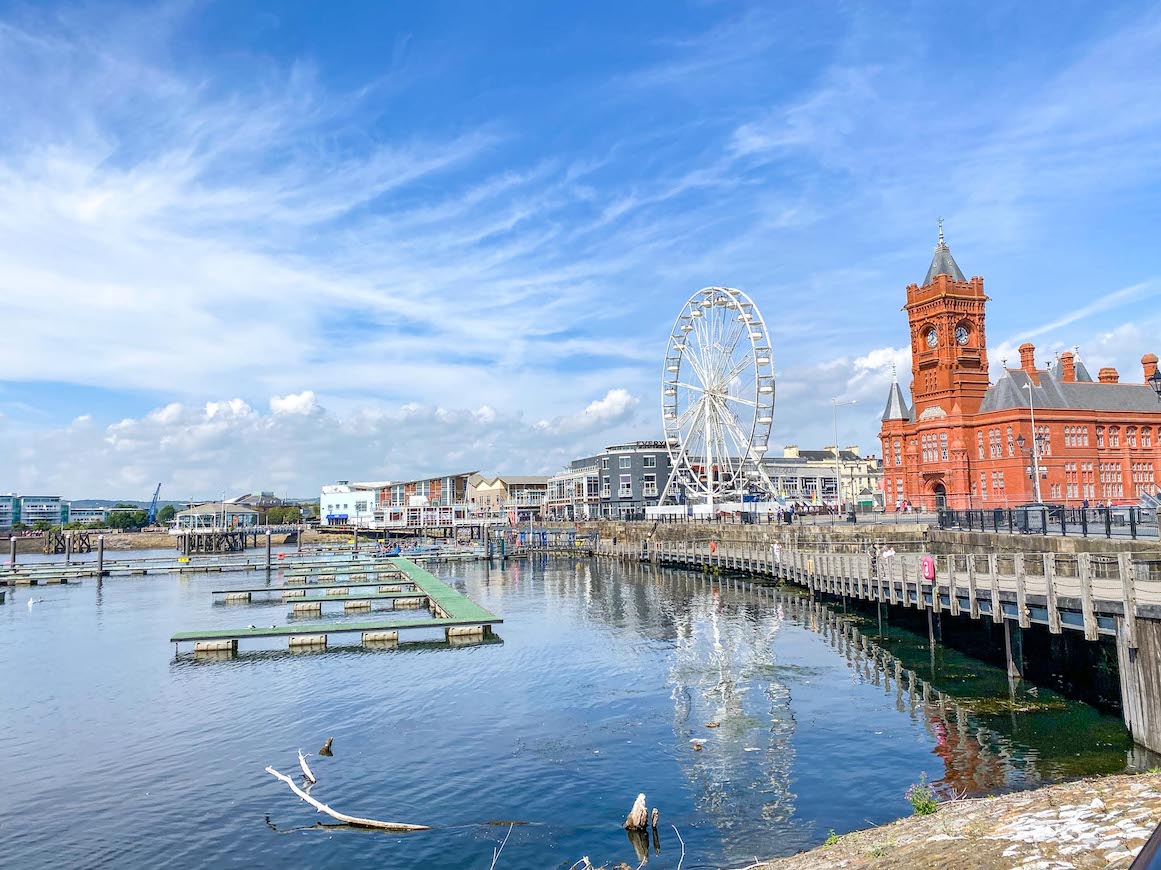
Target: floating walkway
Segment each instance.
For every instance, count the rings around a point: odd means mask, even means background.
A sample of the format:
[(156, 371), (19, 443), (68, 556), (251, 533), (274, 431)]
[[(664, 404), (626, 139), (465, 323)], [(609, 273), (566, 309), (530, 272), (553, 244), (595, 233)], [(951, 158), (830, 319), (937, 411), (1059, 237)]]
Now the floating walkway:
[[(311, 584), (254, 587), (249, 589), (216, 590), (215, 594), (239, 596), (275, 592), (286, 595), (295, 605), (296, 610), (305, 605), (318, 610), (327, 601), (361, 604), (365, 610), (373, 599), (391, 599), (397, 608), (407, 602), (416, 607), (426, 607), (432, 616), (412, 619), (396, 617), (387, 619), (202, 630), (178, 632), (170, 638), (180, 652), (181, 644), (193, 644), (196, 653), (236, 653), (241, 640), (287, 638), (291, 648), (328, 647), (330, 635), (360, 634), (363, 645), (393, 646), (398, 643), (400, 631), (418, 629), (442, 629), (449, 643), (478, 641), (492, 636), (493, 626), (504, 621), (406, 558), (394, 557), (384, 560), (405, 579), (402, 583), (382, 584), (376, 582)], [(350, 592), (350, 586), (409, 586), (413, 591)], [(310, 595), (305, 593), (322, 588), (330, 589), (332, 594)]]

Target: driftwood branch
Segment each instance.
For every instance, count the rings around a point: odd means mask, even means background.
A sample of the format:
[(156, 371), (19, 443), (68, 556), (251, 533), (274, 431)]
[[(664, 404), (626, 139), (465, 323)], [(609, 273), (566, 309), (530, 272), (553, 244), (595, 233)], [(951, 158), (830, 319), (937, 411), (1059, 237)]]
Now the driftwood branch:
[(301, 749), (298, 750), (298, 755), (300, 766), (307, 781), (312, 784), (317, 783), (317, 780), (307, 763)]
[(678, 830), (675, 825), (671, 825), (673, 828), (679, 840), (681, 851), (680, 857), (677, 865), (676, 870), (681, 870), (682, 863), (685, 855), (685, 849), (684, 842)]
[(495, 870), (495, 869), (499, 856), (507, 842), (513, 829), (514, 825), (509, 825), (509, 828), (498, 849), (494, 849), (494, 852), (490, 870)]
[(339, 821), (354, 826), (401, 832), (424, 830), (430, 830), (429, 826), (400, 823), (386, 822), (351, 816), (338, 812), (315, 799), (298, 787), (292, 779), (267, 765), (265, 770), (274, 777), (285, 782), (300, 799), (315, 807), (317, 811), (325, 813)]

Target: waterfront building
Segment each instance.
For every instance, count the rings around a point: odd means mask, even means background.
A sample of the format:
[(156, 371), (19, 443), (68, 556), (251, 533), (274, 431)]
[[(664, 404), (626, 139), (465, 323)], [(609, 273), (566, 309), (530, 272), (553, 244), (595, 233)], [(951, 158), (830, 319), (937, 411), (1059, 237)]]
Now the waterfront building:
[(380, 508), (376, 515), (376, 525), (387, 528), (450, 527), (467, 522), (472, 511), (467, 497), (472, 479), (480, 477), (479, 471), (475, 470), (384, 484), (380, 490)]
[(466, 496), (475, 516), (491, 519), (504, 519), (517, 523), (540, 518), (547, 490), (548, 476), (499, 475), (491, 478), (475, 473), (469, 478)]
[(1140, 381), (1123, 384), (1115, 368), (1101, 368), (1095, 382), (1076, 352), (1061, 353), (1052, 365), (1037, 365), (1033, 343), (1021, 344), (1019, 367), (1009, 368), (1005, 359), (998, 381), (990, 382), (986, 339), (984, 278), (965, 278), (944, 241), (942, 230), (924, 284), (907, 286), (905, 309), (910, 327), (912, 364), (911, 401), (896, 380), (890, 388), (880, 432), (884, 461), (883, 490), (888, 507), (905, 502), (927, 509), (945, 506), (955, 509), (1005, 507), (1039, 500), (1075, 506), (1132, 502), (1157, 492), (1161, 466), (1161, 401), (1149, 382), (1157, 373), (1158, 357), (1151, 352), (1142, 357)]
[(20, 512), (19, 521), (31, 527), (37, 522), (46, 522), (52, 525), (62, 525), (69, 522), (69, 504), (59, 496), (38, 496), (31, 495), (20, 497)]
[(381, 503), (382, 493), (390, 486), (390, 482), (360, 482), (340, 481), (335, 484), (326, 485), (322, 487), (320, 498), (320, 515), (322, 523), (326, 525), (356, 525), (368, 527), (372, 526)]
[(70, 505), (69, 512), (69, 523), (94, 524), (102, 526), (107, 522), (108, 515), (111, 509), (98, 507), (75, 507)]
[(840, 450), (832, 445), (819, 450), (802, 450), (796, 444), (784, 447), (782, 457), (764, 457), (763, 465), (775, 488), (775, 495), (781, 501), (798, 502), (836, 506), (837, 479), (841, 481), (841, 501), (867, 508), (882, 508), (882, 461), (874, 455), (864, 455), (856, 444)]
[(548, 478), (544, 508), (546, 516), (562, 520), (583, 520), (599, 516), (600, 494), (600, 469), (596, 464), (579, 467), (571, 467), (561, 471)]
[(13, 493), (0, 495), (0, 529), (5, 530), (10, 530), (14, 523), (21, 521), (20, 508), (20, 500), (19, 496)]
[[(579, 472), (584, 481), (585, 498), (583, 505), (586, 515), (610, 518), (644, 518), (646, 508), (656, 506), (670, 472), (670, 462), (664, 441), (636, 441), (630, 443), (610, 446), (597, 455), (579, 459), (572, 462), (566, 474)], [(589, 494), (590, 469), (596, 469), (599, 483), (598, 494), (594, 504)], [(559, 508), (565, 507), (560, 498), (554, 504), (555, 515), (560, 517)], [(574, 505), (573, 518), (579, 518)], [(562, 477), (557, 488), (565, 485)]]
[(258, 512), (251, 508), (221, 501), (193, 505), (187, 509), (177, 512), (175, 520), (177, 529), (238, 529), (252, 527), (258, 525)]

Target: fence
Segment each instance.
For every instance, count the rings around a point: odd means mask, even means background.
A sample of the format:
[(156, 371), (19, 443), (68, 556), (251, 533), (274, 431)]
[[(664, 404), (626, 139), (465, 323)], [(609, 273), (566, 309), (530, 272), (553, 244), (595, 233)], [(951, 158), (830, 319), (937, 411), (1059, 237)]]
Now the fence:
[(1158, 513), (1135, 506), (1125, 507), (1071, 508), (1060, 506), (1005, 508), (973, 510), (939, 510), (937, 523), (941, 529), (952, 529), (1017, 534), (1031, 534), (1115, 538), (1113, 537), (1155, 539), (1159, 538)]

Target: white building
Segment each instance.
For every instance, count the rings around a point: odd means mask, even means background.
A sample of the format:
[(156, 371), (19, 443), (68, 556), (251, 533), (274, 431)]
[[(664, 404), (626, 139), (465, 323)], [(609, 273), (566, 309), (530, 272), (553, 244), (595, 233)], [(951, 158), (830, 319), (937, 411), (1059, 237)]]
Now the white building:
[(381, 492), (390, 490), (391, 482), (360, 482), (340, 481), (335, 484), (323, 485), (320, 499), (320, 518), (323, 525), (357, 525), (369, 528), (373, 526), (376, 512), (379, 506)]
[(587, 519), (598, 516), (600, 501), (600, 469), (595, 463), (581, 468), (570, 468), (554, 474), (548, 479), (545, 509), (548, 516), (555, 519), (574, 520)]
[(97, 524), (103, 527), (107, 520), (108, 514), (108, 508), (92, 507), (83, 508), (70, 506), (69, 515), (69, 523), (93, 524)]
[(31, 527), (38, 522), (46, 522), (52, 525), (60, 525), (68, 521), (68, 503), (63, 501), (60, 496), (23, 496), (20, 500), (20, 522)]
[(256, 526), (258, 522), (258, 512), (250, 508), (219, 501), (194, 505), (176, 514), (176, 529), (215, 530), (241, 529)]

